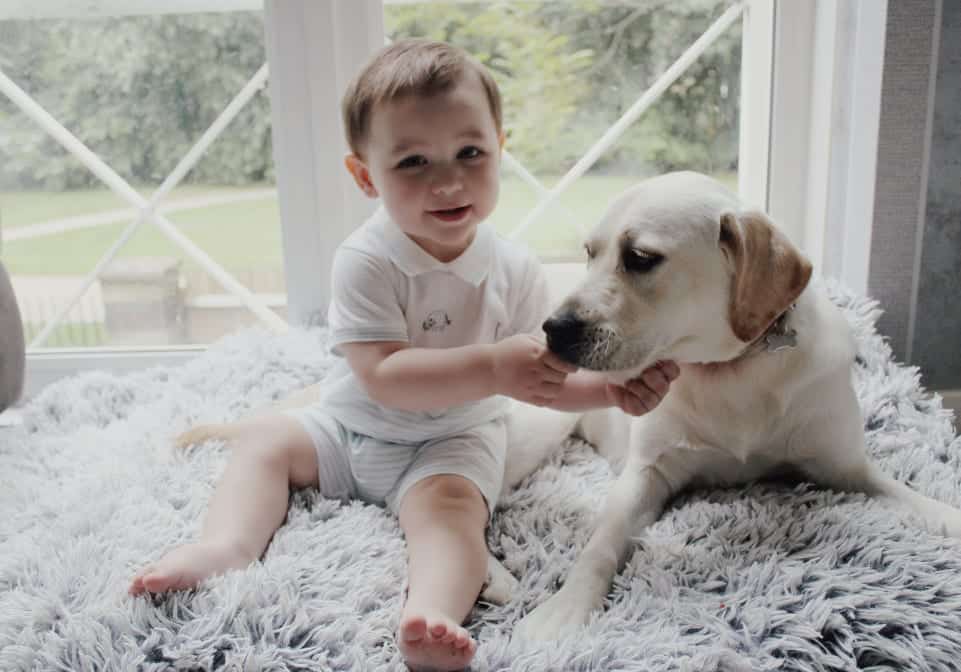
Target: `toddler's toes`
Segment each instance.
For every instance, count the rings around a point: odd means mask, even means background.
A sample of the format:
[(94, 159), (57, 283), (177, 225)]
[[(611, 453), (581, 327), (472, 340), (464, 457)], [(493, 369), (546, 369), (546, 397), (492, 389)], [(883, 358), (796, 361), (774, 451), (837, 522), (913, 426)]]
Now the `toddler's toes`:
[(445, 634), (447, 630), (446, 625), (442, 622), (439, 621), (431, 623), (428, 627), (428, 630), (432, 637), (436, 638), (440, 638)]
[(144, 575), (142, 581), (143, 585), (147, 591), (154, 593), (161, 593), (170, 590), (175, 590), (184, 587), (181, 574), (156, 570)]
[(469, 634), (464, 628), (459, 628), (455, 635), (455, 638), (453, 642), (454, 647), (458, 649), (462, 649), (473, 643)]
[(402, 618), (398, 641), (399, 648), (409, 668), (417, 672), (422, 670), (441, 671), (461, 670), (468, 665), (476, 652), (477, 646), (465, 629), (446, 618), (429, 618), (409, 616)]
[(414, 616), (403, 620), (400, 626), (400, 639), (405, 642), (413, 643), (420, 642), (425, 639), (428, 633), (427, 623), (425, 618), (418, 616)]
[(135, 596), (142, 594), (148, 590), (143, 581), (145, 576), (154, 570), (154, 566), (152, 565), (142, 569), (134, 576), (128, 589), (128, 594)]

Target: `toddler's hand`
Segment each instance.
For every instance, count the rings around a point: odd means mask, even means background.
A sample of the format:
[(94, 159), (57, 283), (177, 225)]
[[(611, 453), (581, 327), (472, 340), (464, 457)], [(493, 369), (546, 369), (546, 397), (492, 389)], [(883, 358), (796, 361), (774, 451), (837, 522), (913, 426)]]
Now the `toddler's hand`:
[(669, 389), (671, 382), (677, 378), (680, 372), (677, 364), (672, 361), (659, 362), (643, 371), (640, 376), (626, 382), (624, 386), (608, 384), (606, 388), (608, 401), (630, 415), (638, 416), (643, 415), (657, 407)]
[(577, 367), (565, 362), (548, 350), (545, 344), (530, 334), (520, 334), (500, 341), (493, 346), (493, 369), (496, 392), (534, 405), (545, 405), (557, 397), (567, 375), (576, 371)]

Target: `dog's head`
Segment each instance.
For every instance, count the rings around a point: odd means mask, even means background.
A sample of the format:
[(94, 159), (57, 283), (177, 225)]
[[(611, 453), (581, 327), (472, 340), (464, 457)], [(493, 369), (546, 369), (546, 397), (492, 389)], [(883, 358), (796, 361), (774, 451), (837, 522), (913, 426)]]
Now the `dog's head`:
[(724, 362), (736, 357), (798, 299), (811, 277), (811, 265), (762, 212), (742, 211), (737, 197), (712, 178), (691, 172), (663, 175), (640, 183), (617, 198), (587, 240), (588, 265), (586, 278), (544, 325), (550, 349), (571, 363), (592, 370), (618, 372), (629, 378), (661, 358), (683, 362)]

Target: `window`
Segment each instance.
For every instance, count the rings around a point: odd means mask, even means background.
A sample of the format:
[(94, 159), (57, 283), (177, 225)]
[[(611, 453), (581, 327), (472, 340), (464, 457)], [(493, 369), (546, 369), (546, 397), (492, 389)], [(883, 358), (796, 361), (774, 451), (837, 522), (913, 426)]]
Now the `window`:
[(3, 238), (3, 260), (11, 274), (31, 350), (123, 346), (141, 348), (205, 344), (242, 325), (260, 320), (282, 329), (285, 285), (271, 143), (270, 108), (264, 89), (267, 77), (262, 11), (157, 13), (143, 3), (128, 3), (121, 14), (106, 3), (94, 17), (57, 16), (70, 13), (50, 2), (50, 17), (7, 18), (0, 22), (0, 126), (0, 142), (7, 160), (0, 164), (0, 232)]
[[(198, 273), (198, 256), (159, 232), (154, 221), (139, 224), (117, 259), (148, 252), (179, 259), (189, 294), (197, 276), (216, 278), (185, 303), (236, 316), (220, 333), (243, 323), (262, 322), (276, 329), (318, 318), (327, 304), (329, 262), (334, 246), (370, 212), (372, 204), (359, 194), (341, 166), (345, 149), (337, 104), (349, 77), (387, 39), (416, 34), (445, 38), (464, 46), (493, 70), (505, 94), (508, 138), (503, 195), (493, 222), (504, 232), (530, 242), (548, 262), (579, 259), (579, 235), (596, 220), (610, 196), (635, 179), (669, 169), (692, 168), (720, 176), (756, 206), (780, 209), (790, 234), (800, 242), (816, 238), (817, 206), (830, 198), (813, 193), (803, 176), (821, 174), (823, 148), (834, 141), (841, 81), (833, 78), (846, 45), (858, 45), (860, 21), (845, 20), (845, 11), (770, 0), (665, 2), (658, 0), (500, 2), (382, 0), (183, 0), (170, 2), (91, 0), (79, 8), (67, 0), (0, 9), (0, 71), (56, 116), (60, 107), (80, 104), (47, 80), (52, 72), (35, 68), (43, 50), (28, 49), (25, 40), (147, 24), (154, 50), (172, 52), (152, 62), (127, 60), (123, 50), (109, 52), (98, 83), (84, 66), (95, 50), (74, 49), (72, 69), (81, 80), (90, 80), (87, 113), (59, 120), (146, 201), (237, 96), (250, 98), (156, 209), (215, 263)], [(107, 191), (31, 121), (4, 86), (0, 96), (3, 151), (16, 170), (4, 172), (0, 212), (3, 260), (15, 270), (29, 266), (62, 275), (67, 267), (88, 275), (132, 218), (131, 201)], [(123, 369), (190, 356), (218, 333), (213, 331), (177, 346), (156, 338), (80, 350), (32, 349), (28, 363), (31, 389), (84, 367)], [(82, 226), (94, 215), (116, 221), (55, 234), (70, 251), (53, 269), (24, 251), (41, 240), (22, 236), (32, 226), (64, 218)], [(51, 170), (92, 191), (63, 215), (54, 195), (74, 182), (66, 182), (28, 204), (15, 194), (27, 179), (50, 179)], [(176, 43), (182, 33), (194, 36), (191, 48), (159, 47), (165, 34)], [(169, 115), (190, 115), (188, 131), (171, 132)], [(133, 93), (158, 105), (130, 116)], [(78, 239), (98, 233), (99, 246), (84, 254)], [(268, 281), (244, 270), (253, 261), (273, 273)], [(110, 134), (88, 133), (97, 115), (104, 117)], [(128, 138), (127, 148), (109, 146), (106, 136)], [(872, 3), (857, 3), (861, 14), (876, 13)], [(160, 279), (167, 267), (144, 268)], [(163, 304), (159, 288), (152, 297), (158, 311)], [(244, 48), (229, 46), (242, 35)], [(190, 74), (178, 85), (177, 70)]]

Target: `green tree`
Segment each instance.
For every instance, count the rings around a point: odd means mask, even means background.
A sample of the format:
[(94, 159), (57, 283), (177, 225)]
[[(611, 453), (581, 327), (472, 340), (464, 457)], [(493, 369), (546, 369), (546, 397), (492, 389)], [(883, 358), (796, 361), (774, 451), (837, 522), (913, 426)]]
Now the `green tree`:
[[(124, 177), (133, 182), (155, 184), (164, 178), (265, 60), (260, 14), (239, 11), (235, 13), (144, 16), (82, 21), (0, 21), (0, 67), (56, 118)], [(0, 166), (0, 184), (53, 189), (78, 188), (98, 183), (97, 179), (7, 100), (0, 96), (0, 152), (6, 157)], [(270, 118), (267, 98), (255, 96), (189, 175), (192, 181), (227, 184), (261, 181), (271, 176)]]
[[(81, 21), (0, 21), (0, 68), (128, 180), (151, 186), (162, 180), (265, 60), (262, 17), (253, 11), (231, 13), (143, 16)], [(423, 36), (450, 41), (467, 49), (492, 71), (502, 90), (509, 150), (531, 169), (548, 176), (563, 173), (730, 4), (727, 0), (650, 0), (646, 2), (569, 1), (390, 4), (384, 10), (389, 37)], [(595, 171), (639, 176), (671, 169), (728, 170), (736, 167), (740, 60), (739, 27), (728, 30), (596, 164)], [(82, 188), (99, 182), (4, 97), (0, 96), (0, 188)], [(268, 97), (259, 94), (252, 100), (188, 176), (187, 182), (229, 185), (265, 181), (273, 177)]]
[[(529, 167), (538, 170), (556, 169), (559, 144), (579, 106), (586, 102), (590, 94), (590, 85), (581, 75), (590, 64), (592, 54), (590, 49), (572, 49), (570, 36), (552, 31), (542, 23), (542, 2), (514, 2), (504, 3), (392, 5), (385, 9), (385, 22), (390, 38), (424, 37), (451, 42), (468, 50), (493, 73), (504, 99), (505, 125), (510, 150)], [(565, 3), (576, 11), (582, 3)]]

